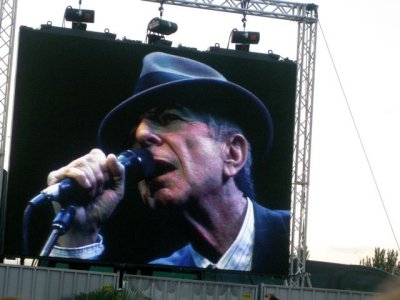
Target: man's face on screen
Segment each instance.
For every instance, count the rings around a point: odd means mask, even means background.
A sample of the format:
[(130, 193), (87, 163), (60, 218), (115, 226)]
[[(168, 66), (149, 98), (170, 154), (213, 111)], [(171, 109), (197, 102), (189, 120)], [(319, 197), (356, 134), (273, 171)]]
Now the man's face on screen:
[(184, 110), (177, 109), (168, 109), (161, 111), (155, 111), (146, 115), (135, 128), (135, 146), (148, 149), (154, 156), (156, 163), (156, 172), (152, 179), (139, 182), (139, 190), (144, 201), (151, 207), (175, 205), (181, 206), (187, 204), (191, 200), (209, 196), (217, 192), (222, 185), (223, 177), (223, 164), (222, 153), (223, 143), (215, 140), (211, 135), (208, 125)]

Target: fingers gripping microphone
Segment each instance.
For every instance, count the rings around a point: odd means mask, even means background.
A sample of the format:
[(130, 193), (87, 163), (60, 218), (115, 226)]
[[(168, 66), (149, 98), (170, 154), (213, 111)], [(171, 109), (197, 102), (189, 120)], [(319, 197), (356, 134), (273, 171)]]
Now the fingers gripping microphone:
[[(85, 204), (79, 199), (87, 198), (87, 193), (74, 179), (66, 178), (55, 184), (48, 187), (30, 201), (33, 206), (37, 206), (48, 201), (54, 201), (58, 202), (63, 206), (66, 204), (76, 204), (80, 205)], [(127, 150), (121, 153), (117, 156), (117, 160), (121, 163), (133, 178), (136, 183), (146, 178), (151, 176), (154, 170), (155, 166), (154, 160), (152, 155), (148, 150), (142, 149), (133, 149), (131, 150)], [(71, 203), (71, 201), (75, 201), (75, 203)]]

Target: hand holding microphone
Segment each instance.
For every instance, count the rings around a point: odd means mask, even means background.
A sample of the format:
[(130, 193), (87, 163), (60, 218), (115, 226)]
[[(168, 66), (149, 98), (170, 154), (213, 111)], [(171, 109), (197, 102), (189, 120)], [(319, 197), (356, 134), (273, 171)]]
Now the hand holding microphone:
[(152, 156), (147, 150), (140, 149), (123, 151), (118, 157), (113, 154), (105, 155), (100, 149), (94, 149), (89, 153), (73, 161), (66, 166), (52, 172), (48, 176), (48, 183), (49, 187), (42, 191), (41, 196), (33, 199), (34, 205), (42, 201), (52, 201), (57, 210), (62, 206), (73, 205), (76, 207), (76, 214), (71, 228), (67, 234), (60, 237), (59, 244), (65, 247), (77, 247), (95, 242), (100, 229), (100, 225), (106, 221), (111, 215), (124, 195), (125, 187), (125, 168), (130, 168), (134, 176), (134, 180), (139, 181), (152, 174), (154, 167), (154, 162)]

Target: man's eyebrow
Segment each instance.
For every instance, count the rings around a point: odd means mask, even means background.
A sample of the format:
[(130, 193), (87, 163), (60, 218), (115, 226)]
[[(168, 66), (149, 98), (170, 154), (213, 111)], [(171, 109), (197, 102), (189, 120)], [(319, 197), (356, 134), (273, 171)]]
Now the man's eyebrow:
[[(165, 109), (156, 108), (149, 110), (140, 115), (138, 119), (132, 127), (132, 128), (129, 135), (130, 139), (135, 141), (135, 135), (136, 131), (139, 126), (140, 123), (145, 119), (152, 121), (154, 121), (155, 118), (161, 115), (171, 109)], [(176, 109), (177, 112), (180, 112), (178, 111), (180, 110)]]
[(139, 123), (144, 119), (146, 119), (157, 122), (159, 117), (161, 117), (165, 115), (172, 114), (176, 115), (181, 118), (185, 121), (189, 121), (196, 120), (196, 116), (192, 113), (191, 112), (184, 109), (178, 108), (166, 108), (164, 109), (160, 109), (152, 111), (149, 111), (141, 115), (141, 117), (139, 121)]
[(202, 120), (196, 114), (188, 110), (188, 109), (176, 107), (171, 107), (169, 108), (153, 108), (149, 110), (148, 110), (140, 115), (137, 121), (133, 126), (131, 132), (131, 136), (135, 132), (140, 123), (145, 119), (152, 121), (156, 121), (157, 123), (157, 118), (165, 114), (169, 114), (169, 113), (178, 115), (180, 117), (185, 121), (189, 122), (191, 121)]

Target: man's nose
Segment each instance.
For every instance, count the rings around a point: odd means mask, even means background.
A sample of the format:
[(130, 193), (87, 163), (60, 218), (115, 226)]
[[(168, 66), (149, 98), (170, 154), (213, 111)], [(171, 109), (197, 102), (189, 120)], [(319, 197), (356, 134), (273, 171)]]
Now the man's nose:
[(136, 130), (135, 135), (135, 139), (143, 148), (147, 148), (151, 146), (155, 146), (159, 145), (163, 142), (162, 141), (156, 129), (152, 125), (150, 121), (144, 120), (139, 123), (139, 124)]

